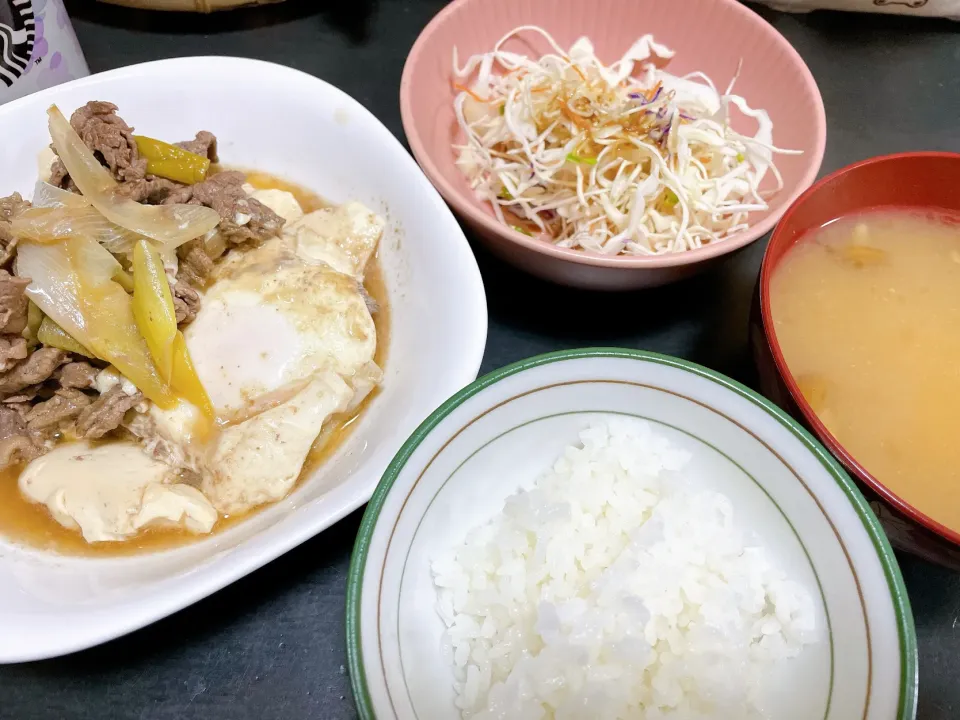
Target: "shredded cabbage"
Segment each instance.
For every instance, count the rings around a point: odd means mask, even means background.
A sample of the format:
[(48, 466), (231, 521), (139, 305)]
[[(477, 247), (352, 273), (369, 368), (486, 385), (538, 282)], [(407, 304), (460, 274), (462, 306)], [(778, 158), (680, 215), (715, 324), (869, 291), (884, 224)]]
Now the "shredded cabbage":
[[(773, 146), (773, 123), (765, 111), (751, 108), (742, 97), (731, 94), (736, 77), (722, 95), (703, 72), (676, 78), (661, 69), (674, 54), (648, 35), (639, 39), (618, 61), (607, 67), (599, 61), (589, 40), (583, 37), (565, 52), (546, 31), (536, 26), (521, 26), (506, 34), (490, 52), (471, 56), (461, 68), (454, 48), (454, 73), (462, 81), (474, 77), (472, 88), (461, 84), (453, 106), (467, 143), (459, 146), (457, 164), (481, 199), (490, 202), (499, 221), (525, 234), (546, 237), (559, 246), (611, 254), (646, 255), (685, 251), (727, 238), (749, 227), (748, 214), (768, 209), (766, 197), (782, 189), (782, 180), (773, 161), (773, 154), (799, 154)], [(536, 60), (501, 49), (506, 41), (524, 32), (540, 33), (554, 50)], [(734, 131), (729, 122), (731, 105), (757, 123), (753, 137)], [(763, 192), (760, 185), (769, 170), (776, 182)]]

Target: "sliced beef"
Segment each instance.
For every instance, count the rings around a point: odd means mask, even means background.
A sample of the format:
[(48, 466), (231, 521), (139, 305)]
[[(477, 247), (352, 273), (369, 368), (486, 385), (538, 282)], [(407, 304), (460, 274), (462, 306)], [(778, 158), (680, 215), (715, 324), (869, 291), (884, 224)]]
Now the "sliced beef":
[(227, 171), (214, 174), (203, 182), (174, 191), (164, 200), (165, 204), (182, 203), (202, 204), (217, 211), (221, 218), (219, 231), (229, 242), (237, 244), (252, 240), (261, 242), (279, 233), (285, 221), (265, 205), (247, 195), (243, 188), (245, 177), (243, 173), (234, 171)]
[(0, 198), (0, 240), (5, 244), (12, 239), (11, 226), (12, 220), (31, 207), (31, 203), (23, 198), (19, 193), (15, 193), (6, 197)]
[(39, 384), (31, 385), (3, 399), (3, 403), (18, 407), (25, 413), (31, 407), (30, 403), (39, 397), (41, 393), (48, 394), (48, 389), (41, 383)]
[(85, 389), (89, 389), (94, 387), (99, 370), (85, 361), (75, 361), (67, 364), (60, 370), (59, 382), (62, 388)]
[(30, 201), (23, 199), (20, 193), (16, 192), (11, 195), (6, 197), (0, 198), (0, 220), (9, 222), (26, 210), (31, 207)]
[(0, 405), (0, 439), (5, 439), (11, 436), (21, 434), (26, 434), (26, 426), (24, 418), (16, 408)]
[(15, 435), (0, 440), (0, 469), (27, 463), (45, 453), (44, 449), (33, 442), (28, 435)]
[(19, 464), (28, 462), (43, 453), (43, 448), (41, 444), (35, 441), (27, 429), (25, 420), (16, 408), (0, 405), (0, 469)]
[(184, 186), (179, 183), (163, 178), (149, 176), (146, 178), (123, 183), (119, 185), (118, 192), (136, 202), (156, 205), (163, 204), (171, 194)]
[(126, 394), (118, 384), (111, 388), (83, 410), (77, 419), (76, 427), (78, 434), (82, 437), (90, 439), (97, 439), (114, 430), (121, 425), (125, 413), (139, 403), (144, 398), (139, 392), (132, 396)]
[(26, 422), (26, 415), (32, 407), (28, 402), (10, 402), (10, 400), (5, 400), (3, 407), (15, 410), (24, 423)]
[(15, 253), (16, 242), (12, 232), (12, 220), (25, 210), (31, 207), (31, 203), (23, 199), (19, 193), (14, 193), (9, 196), (0, 199), (0, 267), (7, 266)]
[(67, 169), (58, 156), (51, 165), (49, 183), (53, 186), (76, 192), (77, 190), (75, 185), (70, 178)]
[[(163, 204), (183, 204), (190, 203), (192, 199), (194, 186), (184, 185), (180, 185), (166, 197)], [(199, 185), (203, 183), (198, 183)]]
[(12, 466), (23, 465), (28, 463), (47, 452), (47, 448), (32, 438), (30, 434), (13, 435), (0, 440), (0, 469), (5, 469)]
[(30, 279), (13, 276), (8, 271), (0, 269), (0, 333), (7, 334), (20, 334), (27, 326), (28, 300), (25, 294), (25, 289), (30, 283)]
[(45, 382), (63, 362), (67, 356), (65, 352), (55, 348), (41, 347), (8, 371), (0, 374), (0, 395), (5, 396), (13, 395), (31, 386)]
[[(70, 175), (67, 171), (67, 166), (63, 162), (58, 155), (50, 167), (50, 184), (56, 187), (66, 190), (74, 189), (66, 186), (70, 181)], [(56, 154), (57, 150), (51, 144), (50, 149)]]
[[(50, 173), (49, 184), (71, 192), (77, 194), (81, 194), (79, 189), (70, 176), (65, 166), (58, 156), (56, 157), (51, 166)], [(56, 150), (51, 143), (51, 148), (56, 155)]]
[(75, 418), (93, 402), (90, 397), (78, 389), (68, 388), (61, 388), (48, 400), (38, 403), (32, 407), (26, 415), (26, 422), (28, 429), (38, 431), (57, 427), (63, 422)]
[[(133, 129), (121, 118), (116, 114), (117, 106), (111, 103), (99, 101), (91, 101), (74, 112), (70, 120), (71, 125), (85, 143), (110, 170), (116, 179), (121, 183), (142, 180), (146, 175), (146, 159), (140, 156), (133, 135)], [(51, 169), (51, 184), (67, 189), (75, 189), (62, 162), (57, 158)]]
[(205, 280), (214, 269), (214, 263), (207, 253), (202, 239), (196, 239), (183, 244), (177, 250), (179, 265), (176, 285), (182, 285), (202, 287)]
[(177, 281), (171, 287), (177, 323), (181, 325), (187, 324), (193, 321), (200, 309), (201, 301), (199, 293), (184, 282)]
[(0, 409), (0, 469), (11, 464), (26, 462), (44, 453), (55, 444), (61, 433), (67, 431), (85, 410), (97, 402), (96, 395), (85, 393), (81, 388), (92, 388), (97, 369), (85, 362), (76, 361), (59, 368), (69, 355), (55, 348), (40, 347), (0, 376), (0, 396), (4, 396)]
[(109, 102), (91, 101), (74, 112), (70, 121), (72, 126), (87, 146), (97, 154), (120, 182), (134, 181), (145, 178), (147, 161), (140, 156), (133, 135), (133, 129), (121, 118), (116, 114), (117, 106)]
[(0, 372), (5, 372), (9, 370), (20, 361), (25, 359), (28, 355), (28, 351), (26, 339), (19, 335), (5, 335), (0, 337)]
[(217, 163), (219, 160), (217, 152), (217, 140), (214, 134), (207, 131), (200, 131), (196, 135), (194, 140), (176, 143), (177, 146), (195, 154), (206, 157), (213, 163)]

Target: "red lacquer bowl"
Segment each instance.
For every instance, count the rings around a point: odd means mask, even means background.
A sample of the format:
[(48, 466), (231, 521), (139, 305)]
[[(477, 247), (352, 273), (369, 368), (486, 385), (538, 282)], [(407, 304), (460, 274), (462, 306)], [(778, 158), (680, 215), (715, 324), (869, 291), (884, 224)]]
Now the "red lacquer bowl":
[(783, 357), (771, 318), (770, 297), (770, 279), (789, 249), (807, 233), (839, 217), (877, 209), (916, 209), (946, 212), (951, 215), (960, 215), (960, 153), (919, 152), (891, 155), (870, 159), (844, 168), (819, 181), (799, 197), (784, 215), (773, 233), (762, 263), (758, 292), (751, 317), (751, 343), (764, 394), (803, 422), (855, 477), (895, 547), (960, 570), (960, 533), (945, 527), (909, 504), (878, 481), (831, 435), (804, 399)]

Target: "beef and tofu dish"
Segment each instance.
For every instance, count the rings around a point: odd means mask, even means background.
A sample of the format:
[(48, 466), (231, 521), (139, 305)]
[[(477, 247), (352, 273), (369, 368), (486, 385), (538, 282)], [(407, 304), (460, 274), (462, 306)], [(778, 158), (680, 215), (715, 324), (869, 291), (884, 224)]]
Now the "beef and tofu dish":
[(90, 102), (67, 119), (55, 105), (48, 112), (51, 142), (31, 201), (16, 193), (0, 200), (0, 482), (0, 533), (18, 539), (7, 523), (19, 514), (37, 514), (59, 533), (66, 529), (86, 543), (106, 546), (160, 532), (200, 535), (290, 492), (322, 442), (334, 442), (338, 429), (350, 423), (382, 380), (377, 330), (382, 334), (383, 300), (369, 289), (384, 220), (358, 202), (326, 207), (314, 196), (262, 174), (220, 169), (215, 135), (202, 130), (191, 140), (174, 144), (135, 134), (110, 102)]

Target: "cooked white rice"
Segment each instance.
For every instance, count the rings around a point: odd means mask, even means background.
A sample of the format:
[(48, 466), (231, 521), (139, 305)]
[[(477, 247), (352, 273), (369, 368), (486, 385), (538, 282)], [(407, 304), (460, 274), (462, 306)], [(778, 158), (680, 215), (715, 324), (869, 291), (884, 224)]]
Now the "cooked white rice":
[(579, 435), (582, 446), (570, 446), (530, 490), (515, 493), (491, 522), (470, 532), (464, 543), (433, 562), (439, 612), (447, 626), (443, 649), (453, 667), (456, 702), (464, 717), (476, 720), (669, 718), (730, 720), (765, 717), (760, 708), (763, 676), (773, 664), (798, 654), (816, 635), (816, 612), (810, 594), (773, 565), (764, 548), (745, 545), (729, 499), (719, 493), (692, 489), (682, 473), (690, 457), (643, 421), (617, 418), (590, 426)]

